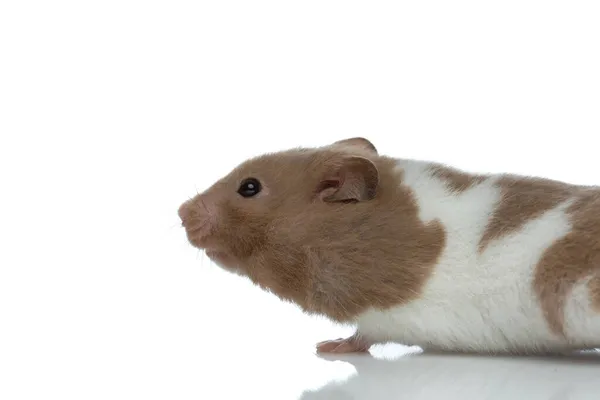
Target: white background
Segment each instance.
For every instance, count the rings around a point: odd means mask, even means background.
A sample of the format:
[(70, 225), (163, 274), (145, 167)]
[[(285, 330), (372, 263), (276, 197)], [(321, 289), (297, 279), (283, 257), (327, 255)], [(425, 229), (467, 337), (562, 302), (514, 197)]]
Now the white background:
[(597, 141), (600, 130), (600, 4), (596, 1), (284, 1), (4, 1), (0, 5), (0, 399), (233, 399), (364, 398), (474, 398), (510, 398), (523, 393), (530, 399), (598, 397), (600, 361), (536, 361), (446, 357), (398, 358), (390, 363), (360, 358), (353, 363), (320, 359), (313, 354), (315, 342), (349, 333), (349, 329), (302, 315), (297, 309), (218, 269), (187, 243), (176, 214), (179, 204), (223, 175), (243, 159), (267, 151), (323, 144), (351, 136), (366, 136), (385, 154), (446, 162), (472, 171), (525, 173), (590, 184), (600, 184), (600, 160)]

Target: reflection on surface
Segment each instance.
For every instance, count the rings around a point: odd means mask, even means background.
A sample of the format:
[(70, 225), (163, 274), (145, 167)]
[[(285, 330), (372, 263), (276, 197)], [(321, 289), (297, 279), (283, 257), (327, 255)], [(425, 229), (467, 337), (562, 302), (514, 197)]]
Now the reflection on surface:
[(349, 363), (356, 369), (356, 373), (343, 382), (332, 382), (316, 390), (304, 391), (301, 400), (338, 399), (484, 399), (571, 400), (600, 398), (600, 353), (589, 352), (569, 355), (546, 357), (491, 357), (472, 355), (421, 353), (417, 352), (410, 354), (403, 350), (394, 355), (390, 347), (378, 354), (373, 351), (373, 355), (349, 355), (323, 358), (328, 360)]

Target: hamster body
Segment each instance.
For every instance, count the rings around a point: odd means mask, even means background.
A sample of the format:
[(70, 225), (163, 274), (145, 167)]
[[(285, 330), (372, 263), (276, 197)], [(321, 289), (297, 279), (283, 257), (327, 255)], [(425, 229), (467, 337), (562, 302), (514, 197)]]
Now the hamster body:
[[(600, 192), (546, 180), (497, 174), (481, 177), (450, 169), (440, 169), (434, 164), (398, 159), (397, 166), (403, 173), (402, 183), (414, 193), (419, 209), (419, 216), (424, 222), (440, 220), (446, 232), (446, 244), (418, 298), (409, 303), (382, 310), (370, 309), (357, 317), (358, 331), (372, 342), (392, 341), (436, 349), (481, 352), (547, 352), (600, 347), (600, 273), (600, 236), (585, 238), (578, 245), (576, 235), (600, 234)], [(581, 222), (598, 226), (591, 231), (575, 232), (572, 218), (592, 218)], [(586, 258), (586, 252), (596, 261), (595, 265), (568, 265)], [(582, 268), (580, 276), (569, 276), (568, 270)], [(584, 248), (585, 240), (591, 240), (591, 248)], [(593, 214), (579, 217), (578, 213)]]
[(504, 174), (473, 174), (440, 164), (382, 156), (371, 142), (363, 138), (352, 138), (314, 149), (295, 149), (265, 155), (247, 161), (199, 195), (181, 205), (179, 213), (189, 241), (225, 269), (249, 277), (256, 285), (300, 306), (307, 313), (324, 315), (335, 321), (357, 325), (353, 336), (317, 344), (321, 352), (363, 352), (375, 343), (396, 342), (430, 349), (490, 353), (547, 353), (600, 347), (600, 188), (574, 185), (547, 179)]

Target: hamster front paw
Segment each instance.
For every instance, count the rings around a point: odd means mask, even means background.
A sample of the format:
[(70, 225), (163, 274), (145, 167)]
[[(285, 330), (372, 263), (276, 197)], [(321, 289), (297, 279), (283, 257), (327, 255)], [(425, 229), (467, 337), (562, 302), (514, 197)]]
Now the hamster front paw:
[(316, 347), (318, 353), (360, 353), (368, 352), (371, 344), (366, 341), (356, 334), (346, 338), (339, 338), (335, 340), (328, 340), (317, 343)]

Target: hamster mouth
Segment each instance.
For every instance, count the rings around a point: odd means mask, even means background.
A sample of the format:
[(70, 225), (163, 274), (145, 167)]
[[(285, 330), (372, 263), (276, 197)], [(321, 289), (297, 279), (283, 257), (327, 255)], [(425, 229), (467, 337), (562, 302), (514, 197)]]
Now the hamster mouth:
[(227, 269), (231, 269), (235, 268), (237, 263), (235, 258), (227, 251), (214, 244), (210, 237), (194, 235), (192, 232), (188, 232), (188, 239), (191, 244), (198, 249), (203, 250), (210, 260), (216, 264)]
[(200, 226), (185, 227), (185, 232), (189, 241), (195, 246), (201, 248), (203, 247), (203, 239), (207, 236), (205, 232), (205, 225), (198, 225)]
[(227, 257), (227, 253), (224, 252), (219, 250), (213, 249), (205, 249), (205, 252), (208, 257), (212, 259), (220, 259), (225, 258)]
[(237, 264), (234, 258), (226, 252), (220, 250), (210, 249), (205, 249), (205, 253), (214, 263), (223, 268), (234, 271), (237, 270)]
[(186, 233), (188, 241), (195, 247), (201, 250), (206, 250), (204, 251), (214, 250), (210, 248), (210, 236), (205, 234), (201, 231), (202, 227), (194, 231), (190, 229), (186, 229)]

